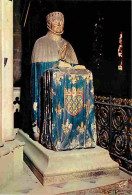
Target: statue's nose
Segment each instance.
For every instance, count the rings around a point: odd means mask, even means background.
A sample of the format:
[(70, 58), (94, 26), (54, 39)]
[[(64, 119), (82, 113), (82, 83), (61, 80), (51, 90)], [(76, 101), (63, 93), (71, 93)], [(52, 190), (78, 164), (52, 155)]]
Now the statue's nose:
[(61, 25), (61, 21), (58, 21), (58, 25)]

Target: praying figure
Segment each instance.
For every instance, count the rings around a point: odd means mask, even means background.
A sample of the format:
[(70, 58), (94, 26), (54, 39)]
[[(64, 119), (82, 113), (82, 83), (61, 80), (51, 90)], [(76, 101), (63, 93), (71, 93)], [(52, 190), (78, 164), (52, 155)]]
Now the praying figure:
[(32, 54), (32, 58), (31, 77), (31, 101), (32, 106), (31, 111), (32, 127), (34, 135), (35, 140), (39, 141), (40, 135), (40, 131), (42, 124), (42, 119), (41, 108), (42, 104), (41, 100), (42, 90), (41, 91), (42, 85), (42, 79), (41, 79), (45, 71), (48, 70), (54, 66), (58, 64), (59, 61), (64, 61), (72, 65), (74, 65), (78, 64), (78, 61), (75, 53), (73, 48), (70, 43), (62, 38), (61, 36), (63, 32), (64, 26), (64, 15), (60, 12), (53, 12), (48, 14), (46, 18), (48, 31), (46, 35), (38, 39), (35, 43)]

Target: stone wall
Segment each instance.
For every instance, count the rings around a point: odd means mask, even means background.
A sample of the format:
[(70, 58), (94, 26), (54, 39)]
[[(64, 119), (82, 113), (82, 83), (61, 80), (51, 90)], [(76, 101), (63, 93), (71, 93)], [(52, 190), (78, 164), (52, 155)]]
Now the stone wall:
[(21, 65), (22, 49), (22, 37), (20, 21), (20, 0), (14, 0), (14, 4), (13, 8), (14, 12), (13, 14), (14, 24), (13, 32), (14, 38), (13, 60), (13, 66), (14, 64), (13, 70), (14, 86), (18, 86), (20, 85), (21, 73)]

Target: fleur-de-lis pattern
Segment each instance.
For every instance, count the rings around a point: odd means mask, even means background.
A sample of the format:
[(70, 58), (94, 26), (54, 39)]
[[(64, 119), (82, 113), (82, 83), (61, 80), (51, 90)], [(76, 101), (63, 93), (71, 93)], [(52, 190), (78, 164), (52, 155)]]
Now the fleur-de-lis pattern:
[(58, 115), (61, 115), (61, 113), (63, 109), (62, 107), (61, 109), (60, 102), (57, 106), (57, 108), (55, 110)]
[(62, 79), (65, 77), (59, 72), (56, 73), (58, 74), (53, 74), (53, 78), (57, 85), (58, 83), (60, 86), (61, 82), (61, 78)]
[(79, 132), (79, 133), (83, 134), (86, 129), (86, 124), (85, 126), (83, 122), (81, 122), (81, 126), (78, 126), (77, 129)]
[[(66, 69), (61, 69), (53, 68), (55, 62), (53, 63), (35, 63), (32, 67), (32, 72), (34, 80), (32, 79), (33, 84), (32, 88), (32, 94), (33, 98), (32, 103), (32, 123), (34, 126), (34, 132), (36, 132), (35, 128), (40, 130), (40, 143), (49, 149), (53, 149), (57, 151), (81, 148), (86, 148), (95, 147), (97, 138), (96, 133), (96, 128), (94, 108), (94, 99), (93, 78), (92, 73), (86, 69), (79, 70), (70, 68)], [(49, 68), (43, 68), (49, 65)], [(41, 76), (44, 79), (40, 80)], [(43, 118), (43, 124), (41, 119), (41, 118)], [(45, 70), (48, 69), (48, 71)], [(43, 103), (40, 102), (43, 101)]]
[(69, 122), (68, 118), (65, 124), (62, 124), (62, 127), (65, 134), (68, 134), (69, 132), (72, 128), (72, 124), (70, 123)]
[(71, 79), (71, 83), (74, 84), (79, 80), (79, 77), (74, 74), (72, 74), (69, 78), (70, 81)]

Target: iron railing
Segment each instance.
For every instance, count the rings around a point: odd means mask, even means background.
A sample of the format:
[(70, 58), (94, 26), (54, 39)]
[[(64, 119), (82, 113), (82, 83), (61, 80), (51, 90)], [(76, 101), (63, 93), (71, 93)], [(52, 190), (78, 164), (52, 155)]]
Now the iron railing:
[(118, 162), (120, 166), (131, 172), (132, 172), (132, 99), (126, 99), (107, 97), (95, 96), (95, 110), (97, 129), (97, 135), (98, 139), (97, 140), (97, 144), (102, 147), (109, 150), (111, 157)]

